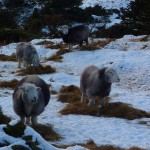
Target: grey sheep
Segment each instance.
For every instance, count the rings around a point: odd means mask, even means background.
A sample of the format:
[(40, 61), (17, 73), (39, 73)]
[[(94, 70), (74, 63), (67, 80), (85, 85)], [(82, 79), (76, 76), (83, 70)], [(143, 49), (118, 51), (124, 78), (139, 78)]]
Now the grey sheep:
[(85, 41), (87, 46), (88, 44), (89, 30), (88, 26), (84, 25), (80, 25), (69, 28), (69, 27), (65, 25), (61, 27), (59, 33), (64, 42), (68, 44), (69, 46), (69, 50), (72, 50), (72, 45), (75, 44), (79, 44), (79, 46), (82, 46), (84, 40)]
[(106, 96), (109, 96), (111, 89), (111, 84), (115, 82), (119, 82), (120, 80), (115, 70), (111, 68), (102, 68), (100, 69), (93, 65), (86, 68), (85, 69), (82, 74), (80, 80), (80, 89), (82, 94), (81, 101), (81, 102), (85, 103), (86, 99), (86, 95), (89, 96), (90, 100), (89, 101), (88, 106), (91, 106), (95, 104), (94, 96), (98, 96), (99, 98), (99, 103), (100, 103), (99, 107), (101, 107), (103, 106), (105, 101), (104, 101)]
[(20, 118), (23, 123), (25, 122), (25, 117), (26, 119), (26, 124), (30, 124), (30, 120), (34, 126), (35, 125), (37, 124), (37, 116), (41, 114), (44, 110), (44, 109), (47, 105), (50, 99), (50, 93), (48, 85), (46, 84), (44, 80), (35, 75), (29, 75), (20, 80), (14, 91), (13, 96), (13, 108), (15, 112)]
[(22, 67), (21, 66), (21, 62), (23, 61), (23, 64), (26, 69), (29, 65), (33, 64), (33, 66), (39, 66), (40, 62), (39, 56), (35, 48), (31, 43), (26, 42), (22, 42), (18, 44), (16, 48), (16, 55), (18, 62), (18, 68)]

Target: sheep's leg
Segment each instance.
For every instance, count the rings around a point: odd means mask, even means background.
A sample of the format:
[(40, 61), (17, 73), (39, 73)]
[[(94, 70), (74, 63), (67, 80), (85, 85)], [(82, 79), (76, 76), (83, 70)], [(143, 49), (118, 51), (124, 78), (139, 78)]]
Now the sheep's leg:
[(24, 125), (25, 121), (25, 117), (20, 117), (20, 120)]
[(26, 117), (26, 124), (28, 124), (29, 126), (30, 122), (30, 117)]
[(70, 51), (73, 50), (73, 47), (71, 43), (69, 43), (69, 49)]
[(29, 67), (28, 66), (27, 62), (25, 61), (23, 61), (24, 67), (25, 68)]
[(86, 39), (85, 42), (86, 42), (86, 46), (88, 46), (89, 42), (88, 44), (88, 39)]
[(97, 109), (97, 116), (101, 115), (100, 114), (100, 110), (104, 105), (104, 98), (99, 97), (99, 103)]
[(32, 125), (37, 125), (37, 116), (31, 116), (31, 119)]
[(87, 90), (87, 95), (88, 95), (90, 99), (88, 105), (88, 106), (92, 106), (95, 105), (95, 101), (94, 96), (92, 96)]
[(84, 103), (86, 103), (86, 92), (82, 92), (81, 102)]
[(18, 60), (18, 68), (21, 68), (21, 62), (22, 61)]

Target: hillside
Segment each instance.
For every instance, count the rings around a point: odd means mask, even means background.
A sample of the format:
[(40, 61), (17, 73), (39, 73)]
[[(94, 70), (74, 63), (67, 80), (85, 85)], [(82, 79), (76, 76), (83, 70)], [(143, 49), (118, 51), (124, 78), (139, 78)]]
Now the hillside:
[[(55, 49), (53, 49), (54, 45), (61, 43), (62, 39), (50, 39), (46, 41), (51, 41), (49, 45), (42, 44), (43, 39), (33, 40), (31, 41), (36, 48), (40, 56), (42, 65), (50, 65), (56, 69), (56, 73), (38, 75), (51, 86), (50, 90), (56, 93), (52, 94), (50, 102), (43, 113), (40, 115), (38, 120), (40, 124), (49, 124), (53, 126), (55, 131), (61, 135), (62, 139), (58, 141), (49, 142), (58, 146), (66, 145), (70, 146), (71, 145), (83, 144), (82, 147), (88, 140), (93, 140), (96, 145), (100, 147), (103, 145), (109, 145), (121, 148), (126, 150), (132, 147), (137, 147), (148, 150), (150, 149), (150, 132), (149, 125), (150, 119), (148, 116), (143, 118), (141, 115), (136, 115), (135, 107), (139, 113), (145, 114), (149, 114), (150, 110), (149, 106), (150, 104), (149, 98), (150, 82), (150, 64), (149, 60), (150, 54), (150, 47), (149, 36), (135, 36), (129, 35), (117, 40), (109, 41), (106, 39), (94, 39), (95, 46), (96, 50), (94, 51), (87, 47), (82, 51), (76, 50), (62, 55), (63, 57), (59, 62), (51, 61), (47, 61), (47, 58), (55, 54), (59, 50), (55, 45)], [(76, 101), (70, 103), (75, 110), (71, 110), (68, 115), (62, 115), (60, 111), (69, 105), (57, 100), (58, 98), (60, 87), (65, 86), (74, 85), (78, 87), (81, 73), (85, 67), (91, 65), (96, 65), (97, 67), (110, 66), (116, 69), (121, 80), (119, 83), (113, 84), (110, 96), (110, 106), (109, 105), (107, 111), (111, 105), (117, 105), (112, 111), (121, 110), (116, 115), (108, 116), (104, 113), (99, 117), (87, 114), (81, 115), (87, 109), (84, 105), (79, 103), (80, 99), (80, 94)], [(10, 81), (14, 79), (20, 80), (24, 76), (18, 76), (17, 62), (13, 61), (0, 61), (0, 82), (5, 81)], [(14, 120), (19, 119), (17, 115), (14, 112), (12, 106), (12, 96), (13, 90), (6, 87), (0, 89), (0, 104), (3, 112)], [(10, 57), (15, 51), (16, 43), (12, 43), (1, 47), (0, 52)], [(8, 140), (3, 137), (2, 129), (0, 130), (0, 139)], [(76, 114), (77, 107), (78, 107), (84, 110)], [(81, 146), (74, 149), (76, 150), (82, 150)], [(0, 148), (2, 150), (7, 149), (7, 147)], [(127, 113), (129, 108), (132, 113)], [(124, 107), (126, 107), (127, 111), (125, 113)], [(70, 96), (68, 100), (72, 100)], [(129, 104), (130, 108), (125, 104)], [(75, 148), (67, 148), (72, 150)]]

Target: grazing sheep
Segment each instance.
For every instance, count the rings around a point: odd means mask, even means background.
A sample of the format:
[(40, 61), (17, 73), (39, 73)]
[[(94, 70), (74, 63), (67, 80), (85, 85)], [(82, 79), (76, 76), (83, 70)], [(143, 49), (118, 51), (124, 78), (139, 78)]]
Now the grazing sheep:
[(22, 67), (21, 66), (21, 64), (22, 60), (25, 68), (26, 68), (30, 65), (33, 64), (33, 66), (39, 66), (40, 61), (39, 58), (38, 54), (36, 50), (32, 44), (31, 46), (31, 43), (22, 42), (18, 44), (16, 48), (16, 55), (18, 62), (18, 68)]
[(103, 106), (105, 101), (104, 100), (106, 96), (109, 96), (111, 89), (111, 84), (114, 82), (119, 82), (120, 80), (115, 70), (111, 68), (104, 68), (100, 69), (95, 66), (92, 65), (92, 66), (87, 67), (83, 72), (81, 76), (80, 83), (80, 89), (82, 93), (81, 103), (82, 102), (84, 102), (85, 104), (86, 99), (86, 95), (88, 95), (90, 99), (88, 105), (89, 106), (91, 106), (95, 104), (94, 96), (98, 96), (99, 98), (99, 103), (100, 103), (99, 107)]
[(45, 105), (46, 107), (50, 99), (50, 93), (48, 85), (46, 84), (44, 80), (35, 75), (29, 75), (20, 80), (14, 91), (13, 96), (13, 108), (15, 112), (20, 118), (23, 123), (25, 122), (25, 117), (26, 119), (26, 124), (30, 124), (30, 118), (32, 123), (34, 125), (38, 124), (37, 123), (37, 116), (41, 114), (44, 111)]
[(68, 44), (69, 46), (69, 50), (72, 50), (72, 44), (79, 44), (79, 46), (82, 46), (84, 40), (85, 41), (87, 46), (88, 44), (89, 30), (88, 26), (84, 25), (80, 25), (73, 27), (69, 28), (69, 27), (65, 25), (61, 27), (59, 33), (64, 42)]

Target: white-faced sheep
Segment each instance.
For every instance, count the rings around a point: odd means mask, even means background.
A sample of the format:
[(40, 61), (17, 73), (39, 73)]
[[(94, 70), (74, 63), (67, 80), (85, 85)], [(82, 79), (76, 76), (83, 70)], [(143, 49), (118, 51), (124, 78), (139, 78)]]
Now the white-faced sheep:
[(50, 99), (50, 93), (48, 85), (46, 84), (44, 80), (43, 80), (37, 76), (33, 75), (29, 75), (20, 80), (14, 91), (13, 96), (13, 108), (15, 112), (20, 118), (23, 123), (25, 122), (25, 117), (26, 119), (26, 124), (30, 124), (30, 120), (31, 121), (33, 125), (37, 124), (37, 116), (41, 114), (44, 110), (44, 109), (47, 105)]
[(26, 69), (29, 65), (33, 64), (33, 66), (39, 66), (40, 60), (39, 61), (39, 56), (35, 48), (31, 43), (26, 42), (22, 42), (18, 44), (16, 48), (16, 55), (18, 62), (18, 68), (22, 67), (21, 66), (21, 62), (23, 61), (23, 64)]
[(82, 93), (81, 103), (82, 102), (84, 102), (85, 104), (86, 99), (86, 95), (89, 96), (90, 100), (89, 101), (88, 106), (91, 106), (95, 104), (94, 96), (98, 96), (99, 98), (99, 103), (100, 103), (99, 107), (103, 106), (104, 104), (104, 100), (106, 96), (109, 96), (111, 89), (111, 84), (114, 82), (119, 82), (120, 80), (115, 70), (111, 68), (104, 68), (100, 69), (95, 66), (91, 65), (93, 66), (86, 67), (81, 76), (80, 83), (80, 89)]
[(69, 46), (69, 50), (72, 50), (72, 45), (75, 44), (79, 44), (79, 46), (82, 46), (84, 40), (85, 41), (87, 46), (88, 44), (89, 30), (88, 26), (84, 25), (80, 25), (69, 28), (69, 27), (65, 25), (61, 27), (59, 33), (64, 42), (68, 44)]

